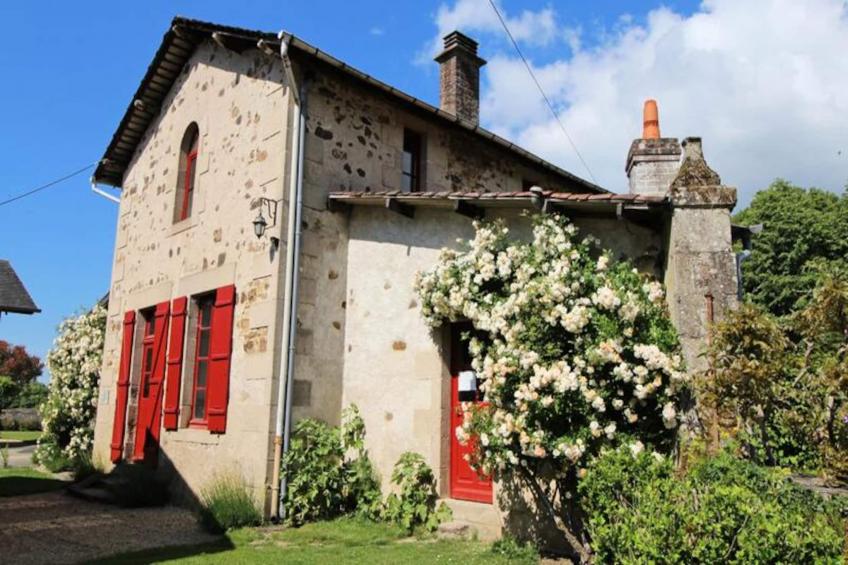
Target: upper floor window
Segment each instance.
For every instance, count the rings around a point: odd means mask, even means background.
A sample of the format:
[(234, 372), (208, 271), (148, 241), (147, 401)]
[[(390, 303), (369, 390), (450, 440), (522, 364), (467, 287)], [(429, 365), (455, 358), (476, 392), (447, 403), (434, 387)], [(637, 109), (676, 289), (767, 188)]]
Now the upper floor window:
[(401, 190), (404, 192), (413, 192), (421, 190), (422, 148), (423, 144), (421, 135), (411, 130), (405, 128), (403, 140), (402, 169)]
[(175, 207), (175, 222), (187, 219), (191, 214), (195, 183), (198, 153), (199, 133), (197, 124), (192, 122), (185, 131), (180, 148), (179, 169)]

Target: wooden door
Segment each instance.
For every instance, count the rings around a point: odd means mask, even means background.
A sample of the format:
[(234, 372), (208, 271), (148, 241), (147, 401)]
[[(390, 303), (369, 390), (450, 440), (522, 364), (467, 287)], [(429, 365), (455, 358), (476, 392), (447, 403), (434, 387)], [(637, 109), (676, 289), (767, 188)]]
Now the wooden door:
[(468, 349), (468, 341), (462, 337), (463, 333), (471, 331), (472, 327), (466, 323), (458, 323), (451, 326), (451, 372), (450, 463), (450, 494), (451, 498), (492, 504), (492, 482), (491, 477), (479, 475), (463, 457), (472, 452), (474, 445), (474, 437), (463, 446), (457, 439), (455, 429), (462, 424), (461, 401), (481, 402), (482, 393), (465, 391), (460, 399), (459, 380), (460, 372), (471, 370), (471, 361)]

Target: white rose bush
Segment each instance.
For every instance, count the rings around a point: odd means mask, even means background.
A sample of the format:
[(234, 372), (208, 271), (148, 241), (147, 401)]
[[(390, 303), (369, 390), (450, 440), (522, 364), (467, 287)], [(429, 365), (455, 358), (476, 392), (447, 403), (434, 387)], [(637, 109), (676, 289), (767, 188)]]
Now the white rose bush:
[(688, 391), (677, 335), (667, 315), (662, 284), (636, 271), (627, 261), (613, 262), (609, 252), (598, 251), (592, 238), (578, 239), (576, 228), (562, 215), (542, 215), (535, 217), (532, 242), (513, 241), (504, 222), (475, 223), (476, 234), (463, 251), (444, 249), (432, 270), (418, 274), (415, 287), (420, 298), (425, 322), (434, 327), (450, 321), (470, 320), (475, 330), (468, 344), (485, 403), (463, 403), (464, 421), (455, 431), (460, 442), (472, 442), (474, 448), (469, 463), (482, 474), (516, 474), (531, 490), (540, 509), (549, 514), (581, 557), (588, 557), (588, 548), (581, 542), (579, 512), (575, 510), (576, 487), (588, 464), (604, 450), (626, 449), (635, 457), (645, 450), (659, 458), (669, 453), (681, 428), (681, 405)]
[(69, 318), (62, 322), (52, 348), (47, 356), (47, 363), (51, 376), (47, 401), (41, 406), (43, 433), (36, 452), (36, 460), (49, 467), (61, 467), (80, 462), (90, 457), (93, 441), (93, 422), (95, 417), (100, 372), (106, 324), (106, 309), (98, 305), (89, 311), (78, 316)]

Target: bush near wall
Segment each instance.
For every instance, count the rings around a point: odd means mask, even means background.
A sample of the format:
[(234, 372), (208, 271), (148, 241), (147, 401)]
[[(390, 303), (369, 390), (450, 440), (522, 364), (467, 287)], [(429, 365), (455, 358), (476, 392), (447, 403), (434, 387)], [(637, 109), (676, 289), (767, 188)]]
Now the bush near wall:
[(672, 462), (644, 454), (634, 457), (628, 450), (618, 450), (606, 454), (593, 464), (579, 487), (582, 504), (588, 515), (587, 525), (597, 562), (630, 564), (641, 563), (699, 564), (734, 563), (842, 563), (845, 526), (840, 514), (848, 505), (848, 500), (826, 502), (815, 494), (789, 483), (784, 476), (726, 453), (698, 460), (684, 473), (676, 473)]
[(5, 430), (9, 430), (36, 431), (41, 430), (41, 419), (37, 408), (12, 408), (0, 411), (0, 429)]

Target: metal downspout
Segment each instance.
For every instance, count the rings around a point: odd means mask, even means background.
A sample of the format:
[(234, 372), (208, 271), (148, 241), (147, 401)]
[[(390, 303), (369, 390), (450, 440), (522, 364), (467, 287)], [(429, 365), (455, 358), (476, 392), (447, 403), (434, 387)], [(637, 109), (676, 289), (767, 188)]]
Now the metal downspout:
[(288, 449), (290, 435), (293, 373), (296, 324), (296, 307), (298, 296), (298, 277), (301, 230), (303, 157), (303, 146), (305, 131), (305, 112), (304, 103), (305, 85), (301, 85), (299, 94), (288, 52), (291, 36), (282, 32), (280, 51), (289, 85), (289, 91), (293, 97), (295, 106), (293, 128), (292, 164), (289, 188), (285, 280), (283, 303), (283, 321), (280, 362), (278, 371), (279, 379), (275, 432), (273, 469), (271, 485), (271, 516), (280, 519), (284, 517), (283, 503), (286, 485), (281, 485), (281, 466), (283, 458)]

